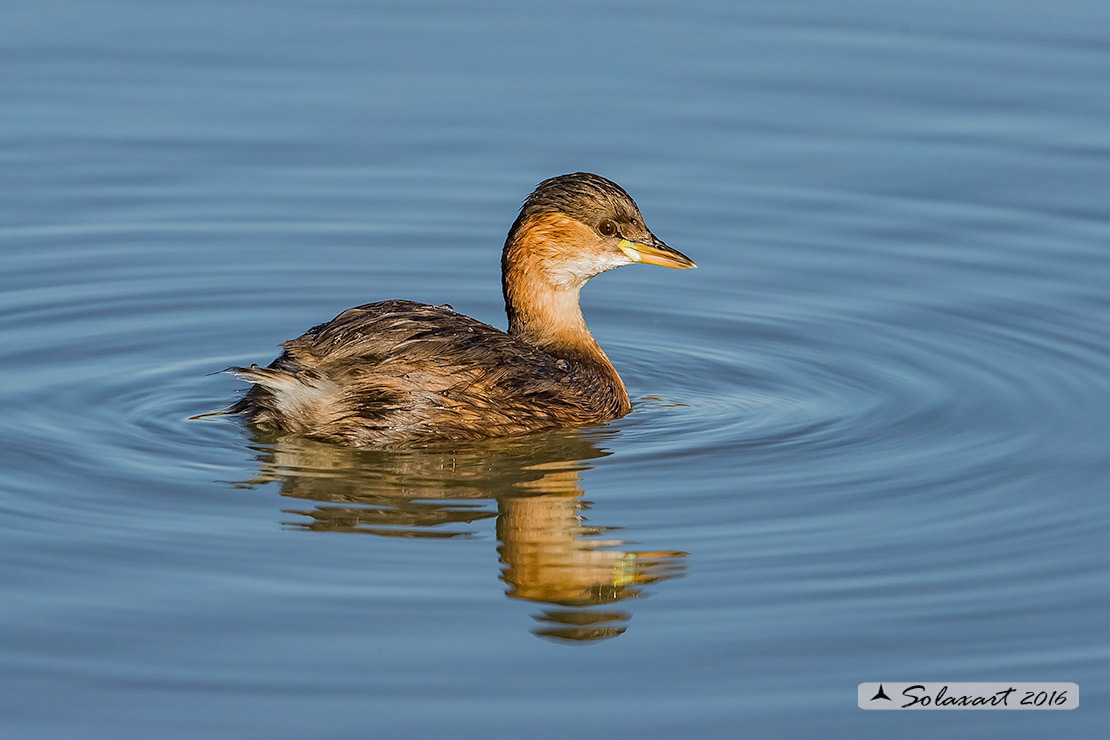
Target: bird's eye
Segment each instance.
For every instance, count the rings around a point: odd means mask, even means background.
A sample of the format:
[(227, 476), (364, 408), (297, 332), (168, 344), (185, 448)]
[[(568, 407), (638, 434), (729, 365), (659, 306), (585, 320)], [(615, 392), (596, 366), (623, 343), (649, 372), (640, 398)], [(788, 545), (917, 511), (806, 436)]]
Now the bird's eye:
[(618, 232), (617, 224), (612, 219), (603, 219), (598, 225), (597, 229), (600, 235), (607, 237), (615, 236)]

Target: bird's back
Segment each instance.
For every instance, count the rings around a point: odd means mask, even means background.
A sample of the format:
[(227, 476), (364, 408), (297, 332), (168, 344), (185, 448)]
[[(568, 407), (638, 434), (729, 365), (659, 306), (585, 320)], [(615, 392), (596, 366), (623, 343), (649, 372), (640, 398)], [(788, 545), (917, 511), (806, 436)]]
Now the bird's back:
[(395, 299), (356, 307), (282, 345), (285, 352), (267, 367), (233, 368), (234, 372), (256, 384), (228, 411), (245, 414), (261, 428), (304, 434), (318, 439), (362, 446), (379, 446), (403, 441), (471, 439), (522, 434), (544, 429), (607, 421), (627, 411), (609, 378), (588, 363), (556, 357), (504, 332), (448, 308)]

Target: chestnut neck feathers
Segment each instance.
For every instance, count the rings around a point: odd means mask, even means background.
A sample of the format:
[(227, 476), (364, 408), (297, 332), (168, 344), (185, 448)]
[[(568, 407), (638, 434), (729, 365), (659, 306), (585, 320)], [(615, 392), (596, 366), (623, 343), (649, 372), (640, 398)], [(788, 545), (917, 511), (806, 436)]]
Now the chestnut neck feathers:
[(589, 238), (591, 233), (588, 228), (575, 220), (559, 214), (539, 214), (526, 219), (515, 228), (506, 244), (503, 259), (503, 290), (509, 322), (509, 333), (542, 348), (567, 351), (593, 349), (600, 350), (587, 329), (579, 304), (580, 289), (590, 276), (591, 262), (588, 256), (583, 257), (581, 266), (575, 265), (565, 252)]
[(624, 190), (607, 179), (587, 173), (575, 173), (550, 179), (541, 183), (525, 202), (507, 237), (502, 256), (502, 284), (510, 333), (553, 355), (591, 364), (602, 370), (627, 397), (619, 375), (586, 326), (579, 304), (580, 289), (591, 277), (632, 261), (597, 232), (598, 224), (606, 218), (629, 227), (644, 223), (636, 205)]

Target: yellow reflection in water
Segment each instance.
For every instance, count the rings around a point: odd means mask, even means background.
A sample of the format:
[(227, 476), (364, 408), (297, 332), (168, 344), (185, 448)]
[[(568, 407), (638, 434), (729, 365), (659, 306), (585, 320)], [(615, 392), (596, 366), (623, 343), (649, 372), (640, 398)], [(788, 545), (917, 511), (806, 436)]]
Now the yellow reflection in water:
[(394, 452), (354, 450), (292, 437), (258, 439), (259, 474), (245, 485), (278, 483), (284, 496), (311, 501), (314, 505), (284, 510), (301, 518), (286, 524), (308, 530), (359, 533), (390, 537), (425, 538), (467, 537), (475, 534), (472, 522), (496, 516), (498, 550), (507, 596), (544, 604), (533, 633), (557, 641), (591, 641), (623, 634), (631, 615), (627, 610), (603, 607), (642, 595), (645, 585), (683, 575), (685, 553), (677, 551), (638, 551), (612, 533), (620, 528), (588, 525), (580, 474), (590, 467), (588, 461), (607, 455), (599, 446), (608, 434), (575, 430), (504, 440), (492, 440), (451, 448), (428, 447)]

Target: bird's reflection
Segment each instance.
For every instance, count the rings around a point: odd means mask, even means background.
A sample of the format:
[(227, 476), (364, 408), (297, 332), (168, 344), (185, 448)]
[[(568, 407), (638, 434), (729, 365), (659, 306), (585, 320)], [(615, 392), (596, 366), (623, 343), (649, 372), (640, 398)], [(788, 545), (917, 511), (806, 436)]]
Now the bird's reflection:
[(495, 517), (502, 579), (508, 596), (542, 604), (533, 633), (558, 641), (588, 641), (617, 636), (625, 631), (631, 614), (612, 605), (641, 595), (646, 584), (682, 575), (684, 552), (636, 550), (613, 534), (619, 528), (588, 525), (579, 474), (590, 467), (589, 461), (609, 454), (600, 447), (608, 433), (578, 430), (469, 444), (464, 448), (434, 448), (389, 452), (349, 449), (292, 437), (255, 437), (259, 474), (246, 484), (277, 483), (285, 496), (313, 502), (284, 511), (299, 518), (286, 524), (308, 530), (358, 533), (407, 538), (467, 538), (477, 533), (476, 521)]

